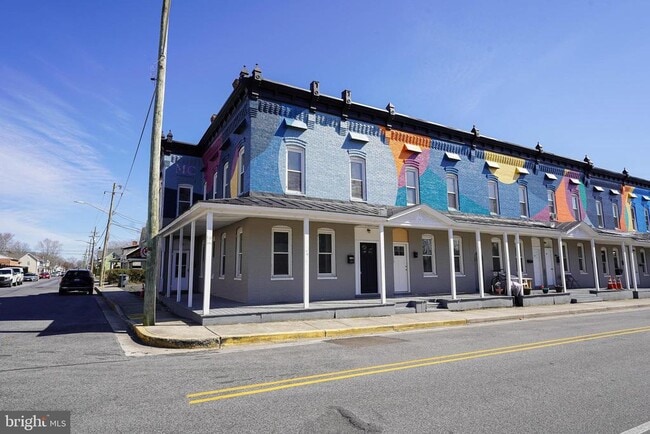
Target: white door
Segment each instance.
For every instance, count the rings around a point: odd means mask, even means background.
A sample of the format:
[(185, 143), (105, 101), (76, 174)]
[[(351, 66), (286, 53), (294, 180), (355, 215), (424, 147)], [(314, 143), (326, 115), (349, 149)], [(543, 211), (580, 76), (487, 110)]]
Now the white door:
[(540, 242), (538, 238), (531, 238), (533, 261), (534, 273), (533, 278), (534, 286), (537, 287), (543, 286), (544, 277), (543, 274), (542, 256)]
[(546, 280), (548, 286), (553, 286), (556, 284), (555, 269), (555, 264), (553, 251), (552, 247), (546, 247), (544, 250), (544, 256), (546, 268)]
[(394, 289), (395, 293), (404, 293), (409, 292), (409, 280), (408, 257), (408, 243), (393, 243), (393, 257), (394, 279)]
[[(178, 251), (174, 251), (173, 253), (171, 290), (172, 292), (176, 290), (178, 282), (180, 278), (180, 290), (188, 290), (188, 263), (189, 251), (184, 250), (180, 256)], [(179, 257), (182, 257), (181, 269), (180, 270), (180, 276), (179, 273), (178, 265), (179, 263)]]

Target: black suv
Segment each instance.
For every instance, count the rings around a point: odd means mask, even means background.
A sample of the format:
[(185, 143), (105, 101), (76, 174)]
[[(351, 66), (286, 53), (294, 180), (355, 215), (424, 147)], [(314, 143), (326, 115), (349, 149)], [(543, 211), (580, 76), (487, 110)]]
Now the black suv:
[(59, 295), (64, 294), (70, 291), (82, 291), (86, 292), (90, 295), (92, 295), (94, 290), (94, 277), (90, 270), (84, 269), (76, 269), (74, 270), (68, 270), (62, 278), (59, 287)]

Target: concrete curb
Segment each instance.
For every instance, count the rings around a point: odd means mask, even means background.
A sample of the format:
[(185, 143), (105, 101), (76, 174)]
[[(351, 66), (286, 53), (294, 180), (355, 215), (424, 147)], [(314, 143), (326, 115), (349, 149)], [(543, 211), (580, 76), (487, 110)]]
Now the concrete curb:
[(192, 338), (188, 339), (178, 338), (174, 338), (166, 336), (160, 336), (150, 332), (145, 326), (139, 325), (132, 325), (131, 327), (137, 337), (142, 344), (154, 347), (164, 348), (181, 349), (219, 348), (222, 346), (221, 338), (215, 335), (215, 338), (203, 339)]

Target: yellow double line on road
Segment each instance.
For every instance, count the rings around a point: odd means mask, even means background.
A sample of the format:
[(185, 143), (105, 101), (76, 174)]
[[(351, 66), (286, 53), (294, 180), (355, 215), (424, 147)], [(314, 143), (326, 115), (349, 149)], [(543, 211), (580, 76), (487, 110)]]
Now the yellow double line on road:
[(542, 341), (455, 354), (371, 366), (360, 368), (286, 379), (277, 381), (253, 384), (188, 394), (189, 404), (197, 404), (258, 394), (328, 382), (344, 380), (352, 378), (423, 367), (446, 363), (461, 361), (544, 348), (644, 332), (650, 332), (650, 326), (636, 328), (624, 329), (594, 334)]

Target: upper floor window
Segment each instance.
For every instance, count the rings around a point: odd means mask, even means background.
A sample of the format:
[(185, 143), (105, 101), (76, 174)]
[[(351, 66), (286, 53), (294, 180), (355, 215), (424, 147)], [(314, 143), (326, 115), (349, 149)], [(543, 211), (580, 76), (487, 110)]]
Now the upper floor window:
[(222, 173), (223, 177), (222, 186), (222, 197), (224, 198), (228, 198), (230, 197), (229, 190), (229, 180), (230, 176), (229, 171), (229, 162), (225, 162), (223, 166), (223, 170)]
[(635, 231), (637, 230), (636, 221), (636, 212), (634, 204), (630, 200), (630, 215), (631, 225), (631, 229)]
[(502, 261), (502, 257), (501, 240), (495, 237), (496, 238), (492, 238), (491, 243), (492, 268), (493, 272), (501, 272), (503, 269)]
[(491, 214), (500, 214), (499, 208), (498, 187), (497, 181), (493, 180), (488, 180), (488, 192), (489, 210)]
[(612, 202), (612, 211), (614, 222), (614, 226), (617, 230), (618, 229), (620, 228), (619, 221), (619, 213), (618, 206), (616, 202)]
[(405, 172), (406, 196), (406, 201), (407, 205), (413, 205), (419, 203), (419, 184), (418, 173), (417, 169), (413, 168), (407, 168)]
[(238, 195), (244, 194), (245, 165), (244, 162), (245, 150), (242, 146), (239, 151), (237, 166), (238, 174)]
[(274, 227), (272, 230), (272, 277), (291, 277), (292, 269), (292, 257), (291, 234), (291, 229), (287, 227)]
[(586, 268), (585, 253), (584, 245), (582, 243), (578, 243), (577, 245), (578, 259), (578, 264), (580, 273), (585, 273), (587, 272)]
[(241, 278), (242, 274), (243, 258), (243, 232), (242, 228), (238, 228), (236, 234), (236, 261), (235, 274), (235, 278)]
[(447, 195), (448, 209), (453, 211), (459, 210), (458, 191), (458, 179), (457, 175), (453, 174), (447, 174), (446, 178), (447, 190)]
[(458, 236), (454, 236), (453, 241), (454, 263), (455, 273), (458, 275), (464, 275), (464, 266), (462, 244), (462, 239)]
[(332, 277), (336, 275), (335, 266), (335, 234), (333, 230), (329, 229), (318, 229), (318, 276), (323, 277), (329, 276)]
[(644, 215), (645, 219), (646, 231), (650, 231), (650, 210), (649, 212), (648, 208), (644, 207)]
[(434, 276), (437, 274), (435, 256), (435, 246), (434, 237), (429, 234), (423, 234), (422, 237), (422, 250), (423, 272), (425, 276)]
[(354, 200), (366, 200), (365, 184), (366, 182), (365, 165), (366, 163), (364, 159), (359, 157), (352, 157), (350, 160), (350, 180), (351, 198)]
[(212, 188), (213, 191), (212, 198), (215, 199), (218, 197), (218, 184), (219, 174), (218, 170), (215, 170), (213, 177), (213, 181)]
[(600, 228), (604, 227), (603, 207), (602, 202), (601, 200), (597, 200), (596, 203), (596, 211), (598, 223), (598, 227)]
[(547, 200), (549, 213), (549, 217), (551, 221), (557, 220), (557, 211), (555, 197), (555, 193), (553, 190), (549, 189), (547, 191)]
[(526, 186), (521, 185), (520, 187), (519, 185), (519, 204), (520, 216), (523, 217), (528, 217), (528, 201), (527, 190)]
[(191, 207), (192, 203), (193, 188), (191, 185), (187, 185), (181, 184), (178, 187), (177, 195), (178, 193), (177, 202), (177, 216), (188, 210)]
[(580, 209), (580, 201), (578, 193), (573, 193), (571, 197), (573, 216), (576, 221), (580, 221), (581, 220)]
[(287, 171), (286, 178), (287, 192), (290, 193), (304, 194), (304, 149), (300, 147), (292, 146), (287, 148)]

